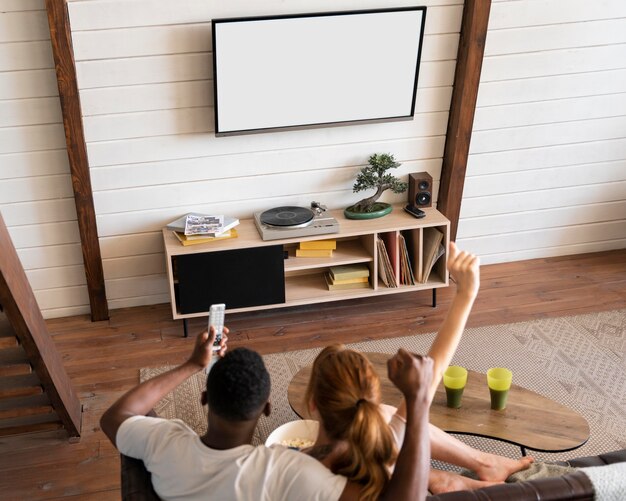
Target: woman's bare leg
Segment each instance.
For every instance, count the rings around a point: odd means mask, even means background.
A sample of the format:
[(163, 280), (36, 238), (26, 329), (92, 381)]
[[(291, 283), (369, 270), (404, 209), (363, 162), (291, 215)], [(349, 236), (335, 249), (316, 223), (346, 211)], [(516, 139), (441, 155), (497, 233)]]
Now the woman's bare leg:
[[(531, 457), (524, 457), (517, 460), (485, 452), (475, 449), (430, 423), (429, 432), (431, 447), (431, 458), (474, 471), (480, 480), (496, 482), (503, 482), (513, 473), (526, 469), (535, 460)], [(388, 423), (397, 411), (395, 407), (384, 404), (380, 404), (381, 411)], [(398, 414), (402, 420), (402, 415)]]
[(432, 493), (435, 494), (440, 494), (457, 491), (478, 489), (501, 483), (499, 482), (476, 480), (451, 472), (433, 469), (430, 469), (428, 490)]
[(439, 460), (471, 470), (482, 480), (496, 482), (502, 482), (513, 473), (527, 468), (535, 460), (530, 457), (524, 457), (516, 460), (484, 452), (473, 448), (433, 425), (430, 425), (431, 455), (433, 459)]

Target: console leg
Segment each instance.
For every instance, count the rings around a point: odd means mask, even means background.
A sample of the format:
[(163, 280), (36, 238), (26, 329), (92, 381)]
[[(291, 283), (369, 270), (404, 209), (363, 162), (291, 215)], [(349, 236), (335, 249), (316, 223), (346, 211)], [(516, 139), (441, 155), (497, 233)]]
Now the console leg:
[(187, 319), (183, 319), (183, 323), (184, 335), (185, 338), (188, 337), (188, 323)]
[(524, 457), (527, 456), (527, 452), (525, 447), (520, 447), (522, 456)]
[(437, 290), (438, 289), (434, 288), (432, 290), (432, 307), (435, 308), (437, 304)]

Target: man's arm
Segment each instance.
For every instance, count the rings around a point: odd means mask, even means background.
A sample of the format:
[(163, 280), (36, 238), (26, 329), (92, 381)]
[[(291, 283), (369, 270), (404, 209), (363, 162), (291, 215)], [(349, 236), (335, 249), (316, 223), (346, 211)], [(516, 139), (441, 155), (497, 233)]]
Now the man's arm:
[(403, 392), (407, 411), (405, 436), (395, 466), (393, 474), (381, 498), (390, 500), (403, 499), (422, 500), (426, 498), (430, 465), (429, 412), (430, 399), (428, 395), (433, 372), (433, 362), (430, 358), (412, 354), (400, 348), (396, 355), (388, 361), (388, 371), (389, 379)]
[[(144, 416), (148, 414), (164, 395), (170, 392), (192, 375), (208, 366), (212, 357), (212, 346), (216, 335), (212, 327), (210, 336), (206, 330), (197, 336), (194, 349), (190, 358), (181, 365), (167, 372), (148, 380), (132, 389), (116, 401), (102, 416), (100, 422), (101, 428), (114, 445), (116, 445), (116, 435), (121, 424), (127, 419), (133, 416)], [(227, 337), (223, 335), (221, 344), (220, 355), (225, 354)], [(228, 329), (224, 327), (224, 334), (228, 334)]]

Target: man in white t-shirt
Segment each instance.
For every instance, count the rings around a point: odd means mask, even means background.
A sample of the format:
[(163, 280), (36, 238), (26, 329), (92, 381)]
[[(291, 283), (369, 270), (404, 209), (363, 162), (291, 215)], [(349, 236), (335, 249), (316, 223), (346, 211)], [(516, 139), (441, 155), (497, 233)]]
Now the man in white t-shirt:
[[(316, 460), (304, 454), (279, 446), (269, 447), (249, 445), (260, 414), (269, 415), (270, 377), (259, 354), (242, 347), (225, 354), (227, 335), (223, 336), (219, 359), (212, 368), (207, 379), (207, 391), (202, 394), (203, 403), (209, 403), (207, 435), (200, 437), (181, 420), (168, 420), (146, 416), (160, 399), (188, 378), (210, 364), (215, 335), (212, 329), (210, 334), (205, 331), (197, 337), (193, 353), (187, 362), (132, 389), (109, 408), (101, 418), (101, 428), (122, 454), (142, 460), (151, 476), (155, 491), (163, 500), (303, 500), (355, 500), (359, 498), (360, 487), (333, 473)], [(428, 390), (432, 373), (432, 360), (400, 350), (388, 363), (389, 378), (403, 393), (407, 401), (407, 421), (405, 437), (393, 474), (384, 493), (384, 499), (423, 499), (426, 494), (430, 456), (428, 433)]]

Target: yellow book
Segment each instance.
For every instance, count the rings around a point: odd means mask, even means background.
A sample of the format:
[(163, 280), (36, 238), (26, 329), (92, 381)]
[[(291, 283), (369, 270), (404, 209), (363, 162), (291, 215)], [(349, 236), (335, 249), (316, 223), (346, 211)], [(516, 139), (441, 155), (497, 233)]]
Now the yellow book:
[(355, 284), (358, 283), (366, 283), (370, 280), (369, 279), (368, 277), (359, 277), (344, 279), (332, 279), (329, 274), (330, 281), (331, 280), (333, 285)]
[(368, 266), (364, 264), (354, 264), (350, 265), (335, 266), (329, 268), (331, 278), (334, 280), (341, 280), (353, 278), (364, 277), (369, 277), (370, 272)]
[(336, 249), (336, 240), (332, 239), (333, 240), (324, 240), (310, 241), (300, 242), (299, 247), (302, 250), (327, 249), (334, 250)]
[(332, 257), (333, 253), (333, 249), (296, 249), (296, 257)]
[(193, 239), (188, 239), (188, 237), (182, 233), (173, 231), (174, 236), (178, 239), (183, 246), (202, 244), (224, 239), (237, 238), (238, 235), (236, 229), (232, 229), (227, 232), (217, 237), (212, 237), (198, 238), (195, 235)]
[(332, 279), (329, 273), (324, 274), (326, 280), (327, 286), (329, 290), (341, 290), (360, 289), (369, 288), (370, 286), (369, 281), (364, 282), (352, 283), (339, 284), (333, 283)]

